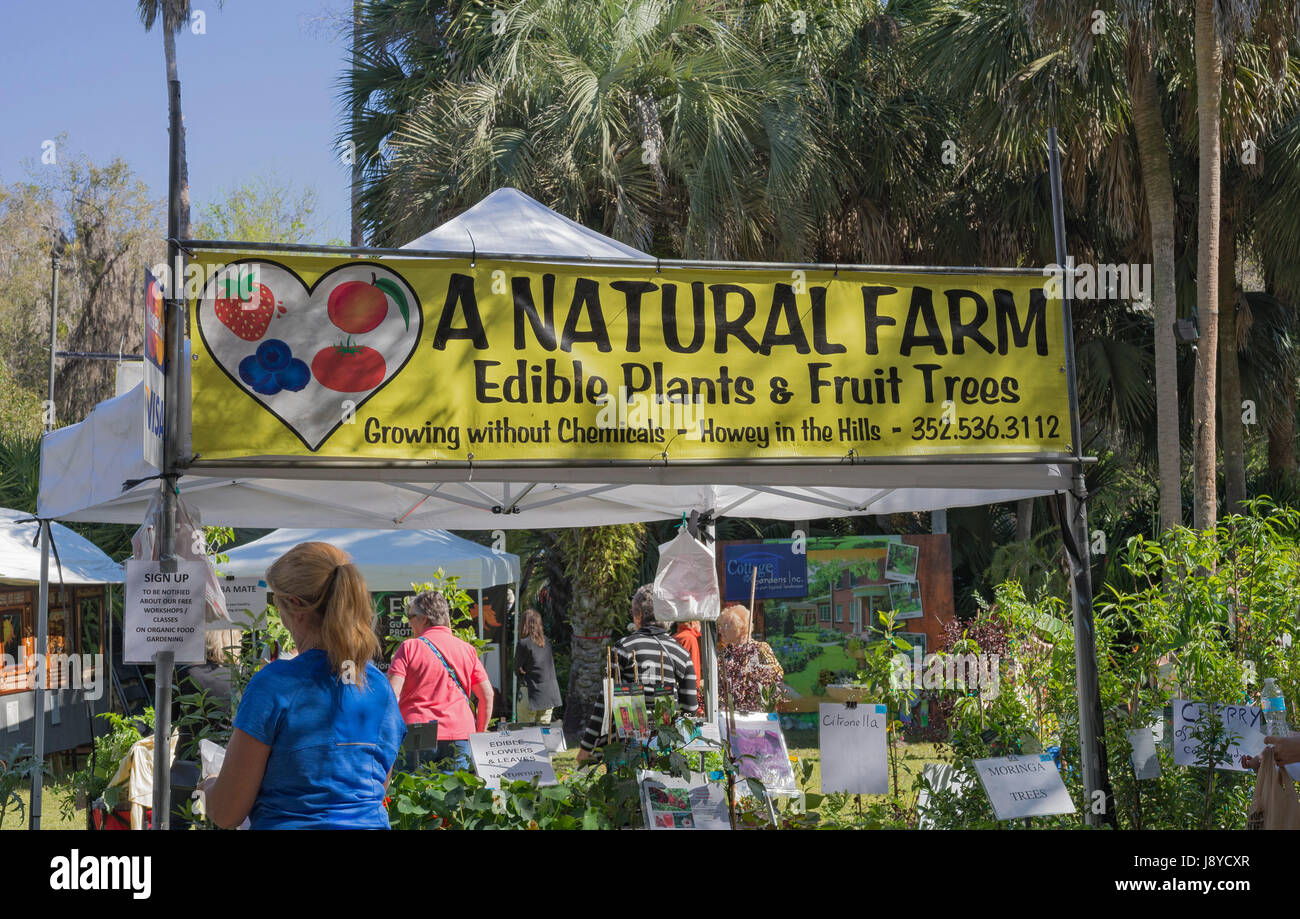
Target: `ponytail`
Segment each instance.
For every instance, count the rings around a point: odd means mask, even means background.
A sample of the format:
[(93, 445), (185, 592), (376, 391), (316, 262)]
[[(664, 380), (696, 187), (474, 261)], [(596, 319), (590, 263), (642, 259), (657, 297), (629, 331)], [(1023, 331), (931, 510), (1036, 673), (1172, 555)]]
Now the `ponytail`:
[(341, 678), (349, 664), (357, 687), (365, 688), (367, 664), (379, 653), (380, 645), (372, 626), (373, 611), (368, 590), (363, 577), (346, 553), (334, 546), (324, 542), (307, 542), (294, 547), (274, 562), (267, 571), (267, 583), (279, 592), (302, 599), (321, 617), (319, 635), (321, 644), (328, 657), (331, 671)]
[(370, 598), (364, 579), (354, 564), (348, 562), (335, 567), (331, 582), (322, 596), (321, 607), (323, 615), (319, 637), (329, 658), (331, 669), (335, 674), (341, 674), (346, 662), (353, 662), (357, 686), (365, 688), (366, 664), (379, 652), (379, 643), (371, 623), (372, 614)]

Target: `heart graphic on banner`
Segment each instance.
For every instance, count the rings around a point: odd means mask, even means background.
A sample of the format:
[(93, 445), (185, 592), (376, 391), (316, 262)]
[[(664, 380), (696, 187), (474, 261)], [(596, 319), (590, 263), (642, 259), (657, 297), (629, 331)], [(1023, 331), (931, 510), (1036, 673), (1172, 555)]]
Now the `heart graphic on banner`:
[(292, 430), (310, 451), (314, 451), (369, 398), (384, 387), (409, 360), (421, 335), (423, 313), (411, 285), (389, 267), (375, 262), (353, 262), (324, 273), (310, 288), (294, 271), (274, 262), (256, 259), (231, 262), (214, 275), (205, 287), (196, 309), (197, 326), (205, 347), (218, 366), (240, 388)]

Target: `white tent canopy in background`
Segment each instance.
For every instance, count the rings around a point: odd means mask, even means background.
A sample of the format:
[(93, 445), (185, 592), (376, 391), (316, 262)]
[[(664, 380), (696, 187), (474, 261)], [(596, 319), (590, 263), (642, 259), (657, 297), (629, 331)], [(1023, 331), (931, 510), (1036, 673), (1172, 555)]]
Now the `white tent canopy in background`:
[[(508, 529), (583, 526), (674, 519), (689, 511), (796, 521), (828, 517), (930, 510), (1020, 500), (1069, 488), (1066, 465), (987, 462), (876, 464), (710, 466), (667, 463), (648, 453), (645, 466), (475, 468), (403, 467), (384, 469), (303, 468), (288, 457), (274, 468), (208, 467), (192, 469), (178, 481), (183, 500), (204, 524), (260, 527), (402, 529)], [(141, 387), (99, 404), (85, 420), (43, 436), (39, 512), (45, 518), (139, 524), (158, 485), (150, 480), (123, 494), (122, 483), (155, 474), (143, 459), (143, 393)], [(407, 248), (461, 253), (490, 252), (569, 259), (598, 257), (645, 258), (649, 256), (568, 220), (514, 189), (499, 189), (454, 219), (409, 244)]]
[(460, 589), (473, 590), (505, 584), (515, 585), (519, 578), (519, 560), (516, 555), (492, 550), (443, 530), (427, 529), (396, 532), (386, 531), (334, 529), (280, 529), (259, 539), (228, 551), (228, 561), (217, 565), (222, 574), (238, 577), (263, 577), (268, 567), (289, 549), (303, 542), (316, 541), (330, 543), (348, 553), (362, 573), (370, 591), (410, 591), (412, 583), (428, 582), (440, 567), (446, 576), (457, 576)]
[(653, 259), (650, 255), (587, 228), (553, 211), (529, 196), (512, 188), (502, 188), (496, 190), (459, 215), (402, 247), (406, 249), (455, 253), (505, 253), (563, 258), (618, 258)]
[[(89, 585), (107, 583), (122, 583), (123, 568), (92, 543), (70, 529), (56, 523), (51, 526), (53, 544), (56, 551), (51, 553), (49, 568), (51, 585)], [(38, 524), (34, 522), (18, 523), (32, 518), (30, 513), (0, 508), (0, 583), (39, 582), (41, 578), (41, 552), (38, 544), (32, 545), (38, 534)]]

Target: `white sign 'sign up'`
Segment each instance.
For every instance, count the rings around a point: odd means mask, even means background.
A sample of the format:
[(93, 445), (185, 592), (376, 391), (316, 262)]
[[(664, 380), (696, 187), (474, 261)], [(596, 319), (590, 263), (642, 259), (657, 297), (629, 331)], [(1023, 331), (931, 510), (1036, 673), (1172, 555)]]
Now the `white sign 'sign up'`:
[(178, 560), (168, 565), (175, 570), (163, 571), (163, 562), (127, 560), (123, 659), (125, 663), (153, 663), (155, 654), (165, 651), (175, 652), (175, 663), (202, 663), (204, 659), (204, 631), (206, 562)]

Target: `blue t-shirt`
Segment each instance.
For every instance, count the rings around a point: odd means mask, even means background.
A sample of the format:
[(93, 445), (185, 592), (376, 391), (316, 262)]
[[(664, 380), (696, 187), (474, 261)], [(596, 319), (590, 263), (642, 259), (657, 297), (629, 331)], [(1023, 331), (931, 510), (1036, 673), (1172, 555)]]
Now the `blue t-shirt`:
[(397, 701), (383, 673), (367, 662), (365, 689), (345, 684), (330, 672), (328, 658), (324, 650), (308, 650), (291, 659), (274, 660), (252, 677), (240, 701), (233, 725), (271, 748), (264, 777), (249, 818), (253, 829), (388, 829), (389, 823), (383, 804), (386, 781), (406, 732)]

